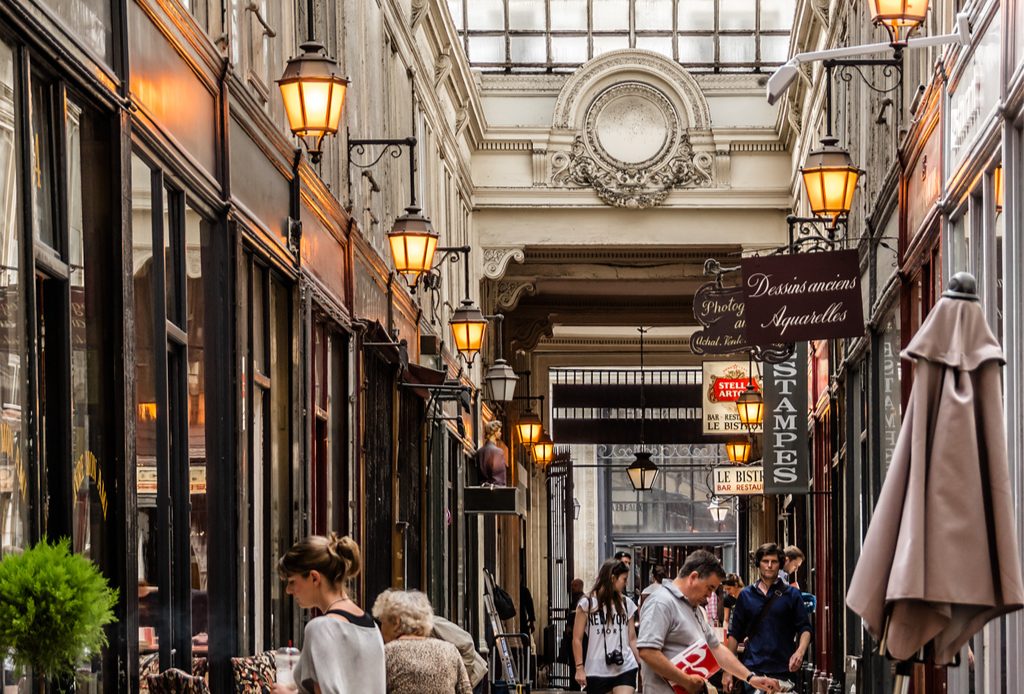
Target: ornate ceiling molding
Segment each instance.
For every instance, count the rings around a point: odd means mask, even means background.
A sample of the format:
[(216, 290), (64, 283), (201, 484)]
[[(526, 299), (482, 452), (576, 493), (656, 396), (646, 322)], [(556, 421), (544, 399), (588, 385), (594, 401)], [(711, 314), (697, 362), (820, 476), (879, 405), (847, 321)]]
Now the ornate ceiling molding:
[(649, 51), (630, 49), (606, 53), (585, 64), (566, 81), (558, 96), (554, 110), (553, 124), (555, 128), (576, 129), (582, 125), (579, 115), (582, 110), (586, 109), (593, 93), (606, 87), (609, 81), (638, 80), (663, 89), (671, 95), (684, 112), (686, 128), (699, 131), (711, 131), (711, 120), (708, 104), (697, 82), (691, 74), (676, 62), (659, 54)]
[(510, 338), (510, 344), (514, 352), (518, 350), (529, 352), (536, 348), (542, 338), (551, 338), (553, 334), (553, 324), (549, 318), (538, 318), (533, 320), (523, 321), (517, 321), (513, 323)]
[(519, 302), (524, 294), (532, 296), (536, 294), (537, 290), (534, 282), (518, 280), (501, 280), (497, 283), (495, 301), (499, 308), (509, 311), (513, 310), (518, 306)]
[(518, 263), (523, 263), (525, 259), (524, 246), (510, 246), (508, 247), (486, 247), (482, 248), (483, 256), (483, 268), (484, 274), (488, 279), (497, 280), (504, 276), (510, 261), (514, 260)]

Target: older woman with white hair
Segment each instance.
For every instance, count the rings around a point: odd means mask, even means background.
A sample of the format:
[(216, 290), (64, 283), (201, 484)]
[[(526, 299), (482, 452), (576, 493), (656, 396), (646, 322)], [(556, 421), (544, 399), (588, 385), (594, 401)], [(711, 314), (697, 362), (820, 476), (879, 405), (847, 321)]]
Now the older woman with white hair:
[(380, 628), (385, 644), (387, 694), (471, 694), (472, 690), (463, 660), (457, 648), (452, 644), (429, 637), (433, 626), (433, 611), (427, 595), (419, 591), (385, 590), (375, 601), (371, 614), (380, 622)]

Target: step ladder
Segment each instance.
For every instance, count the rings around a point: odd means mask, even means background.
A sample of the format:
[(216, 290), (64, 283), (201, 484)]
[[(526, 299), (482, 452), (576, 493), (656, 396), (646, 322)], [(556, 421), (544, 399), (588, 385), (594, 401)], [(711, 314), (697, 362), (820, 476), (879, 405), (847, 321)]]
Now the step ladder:
[[(497, 653), (497, 659), (492, 657), (490, 671), (492, 692), (496, 690), (495, 683), (503, 682), (510, 694), (529, 694), (531, 685), (528, 677), (531, 652), (529, 637), (525, 634), (504, 632), (504, 628), (495, 608), (493, 600), (495, 581), (491, 572), (485, 569), (484, 574), (485, 580), (484, 605), (494, 638), (494, 649)], [(510, 647), (509, 641), (519, 642), (520, 647), (515, 655)]]

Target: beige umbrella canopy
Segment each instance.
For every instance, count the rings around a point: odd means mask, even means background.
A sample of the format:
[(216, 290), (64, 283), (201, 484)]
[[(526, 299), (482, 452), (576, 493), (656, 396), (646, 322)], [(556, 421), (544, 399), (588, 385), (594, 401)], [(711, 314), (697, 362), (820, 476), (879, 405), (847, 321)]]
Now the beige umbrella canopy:
[(958, 273), (901, 356), (915, 362), (914, 383), (897, 443), (848, 591), (847, 605), (861, 616), (874, 638), (884, 638), (890, 656), (905, 661), (932, 641), (935, 664), (949, 664), (962, 646), (989, 620), (1023, 607), (1024, 597), (1007, 459), (1001, 380), (1003, 351), (986, 322), (975, 293), (975, 279), (967, 273)]

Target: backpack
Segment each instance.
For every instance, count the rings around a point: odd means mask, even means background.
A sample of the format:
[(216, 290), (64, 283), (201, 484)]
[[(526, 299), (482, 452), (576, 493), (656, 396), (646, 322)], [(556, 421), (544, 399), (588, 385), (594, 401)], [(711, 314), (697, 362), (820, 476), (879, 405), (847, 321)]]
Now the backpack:
[(514, 618), (516, 614), (516, 608), (514, 603), (508, 593), (495, 583), (493, 594), (493, 601), (496, 612), (500, 619), (505, 620)]

